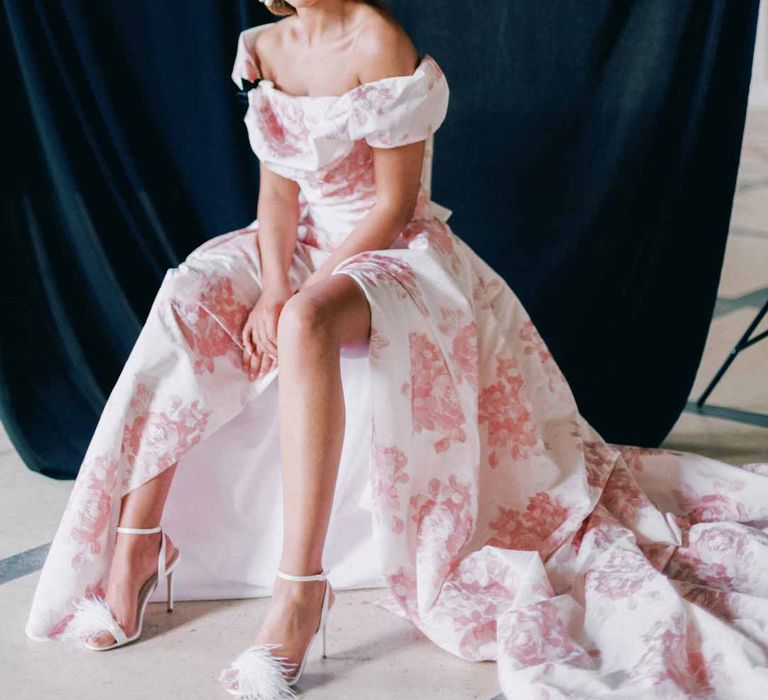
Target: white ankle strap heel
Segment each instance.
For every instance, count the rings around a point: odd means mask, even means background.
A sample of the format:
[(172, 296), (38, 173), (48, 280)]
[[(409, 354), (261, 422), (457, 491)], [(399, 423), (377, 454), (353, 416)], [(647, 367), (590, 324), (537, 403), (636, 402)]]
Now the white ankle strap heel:
[(258, 698), (288, 698), (296, 696), (291, 687), (297, 684), (302, 675), (313, 644), (318, 635), (322, 630), (322, 658), (326, 658), (326, 623), (330, 606), (330, 596), (332, 588), (326, 572), (303, 576), (288, 574), (278, 570), (277, 577), (292, 581), (325, 581), (320, 617), (318, 625), (305, 651), (297, 670), (292, 675), (291, 671), (294, 664), (287, 663), (286, 657), (272, 655), (270, 651), (282, 645), (278, 644), (262, 644), (251, 646), (238, 656), (227, 669), (221, 672), (220, 680), (225, 683), (225, 688), (230, 694), (243, 699)]
[[(328, 589), (329, 584), (327, 584), (323, 599), (320, 621), (318, 626), (318, 630), (322, 630), (322, 639), (321, 654), (322, 658), (326, 658), (326, 619), (327, 615), (329, 594)], [(294, 581), (318, 581), (323, 580), (327, 581), (327, 573), (322, 571), (318, 574), (313, 575), (299, 576), (285, 573), (277, 569), (277, 575), (284, 579)], [(301, 665), (294, 679), (288, 685), (293, 685), (298, 681), (303, 671), (304, 664), (308, 656), (309, 648), (308, 648)], [(314, 640), (314, 636), (309, 645), (310, 647)]]
[[(166, 581), (167, 612), (172, 612), (174, 605), (173, 575), (181, 557), (179, 551), (170, 563), (167, 563), (167, 538), (160, 526), (149, 528), (136, 528), (117, 526), (115, 532), (125, 534), (144, 535), (161, 533), (161, 539), (156, 572), (145, 581), (139, 590), (137, 602), (137, 630), (130, 638), (116, 621), (106, 601), (101, 596), (80, 599), (76, 604), (74, 614), (61, 638), (69, 639), (90, 650), (97, 651), (104, 651), (128, 644), (138, 639), (142, 631), (145, 610), (150, 597), (164, 577)], [(115, 638), (115, 642), (108, 646), (100, 646), (89, 644), (87, 640), (101, 631), (107, 631)]]
[[(167, 551), (167, 544), (166, 537), (163, 533), (161, 537), (161, 542), (158, 557), (157, 580), (157, 586), (165, 577), (167, 588), (166, 593), (167, 611), (172, 613), (174, 604), (173, 595), (173, 571), (179, 560), (180, 553), (176, 558), (170, 567), (166, 567)], [(162, 533), (162, 528), (159, 526), (152, 528), (135, 528), (119, 526), (115, 528), (118, 533), (129, 534), (149, 534)]]

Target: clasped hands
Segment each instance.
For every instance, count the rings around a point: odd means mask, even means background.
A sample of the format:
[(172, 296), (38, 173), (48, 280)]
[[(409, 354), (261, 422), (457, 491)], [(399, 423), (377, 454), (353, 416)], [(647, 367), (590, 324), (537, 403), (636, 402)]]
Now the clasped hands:
[(249, 373), (249, 379), (252, 381), (266, 375), (277, 363), (277, 330), (279, 317), (285, 304), (290, 298), (321, 278), (320, 272), (316, 271), (304, 280), (299, 289), (294, 291), (289, 285), (265, 286), (259, 298), (249, 314), (242, 330), (243, 354), (243, 369)]
[(277, 364), (277, 329), (279, 317), (283, 307), (289, 298), (295, 293), (288, 288), (274, 290), (264, 289), (248, 316), (242, 330), (243, 354), (243, 369), (248, 372), (251, 381), (266, 375)]

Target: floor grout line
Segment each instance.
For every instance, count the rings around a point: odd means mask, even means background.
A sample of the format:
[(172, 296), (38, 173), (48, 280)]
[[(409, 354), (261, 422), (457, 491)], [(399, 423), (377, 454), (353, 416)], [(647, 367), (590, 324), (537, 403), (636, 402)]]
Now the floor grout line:
[(4, 584), (22, 577), (41, 569), (48, 553), (51, 543), (47, 543), (24, 551), (0, 560), (0, 585)]
[(768, 179), (761, 179), (753, 181), (740, 183), (735, 189), (735, 194), (737, 195), (752, 191), (758, 189), (768, 187)]
[(729, 235), (746, 238), (756, 238), (762, 240), (768, 240), (768, 231), (766, 231), (735, 225), (729, 229)]
[(758, 309), (762, 307), (768, 297), (768, 287), (765, 287), (733, 298), (717, 297), (715, 308), (713, 314), (713, 319), (718, 318), (734, 311), (747, 308), (752, 309)]

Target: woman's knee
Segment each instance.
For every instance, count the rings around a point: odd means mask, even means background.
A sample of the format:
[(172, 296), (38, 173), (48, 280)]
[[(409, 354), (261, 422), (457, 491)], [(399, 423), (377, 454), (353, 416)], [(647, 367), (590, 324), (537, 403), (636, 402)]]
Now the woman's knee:
[(280, 338), (287, 343), (298, 342), (305, 343), (314, 339), (326, 338), (336, 332), (336, 319), (328, 303), (316, 295), (306, 292), (300, 292), (289, 298), (283, 307), (278, 322), (278, 349), (280, 345)]

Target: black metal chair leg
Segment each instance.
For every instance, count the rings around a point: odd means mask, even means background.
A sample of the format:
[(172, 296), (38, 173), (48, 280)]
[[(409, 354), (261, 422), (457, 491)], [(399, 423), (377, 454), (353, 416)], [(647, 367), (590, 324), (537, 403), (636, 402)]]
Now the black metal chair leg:
[(768, 299), (765, 303), (737, 343), (731, 351), (723, 364), (719, 369), (705, 390), (695, 404), (700, 410), (709, 396), (739, 353), (762, 339), (768, 336), (768, 331), (764, 332), (753, 338), (751, 336), (756, 328), (768, 311)]

